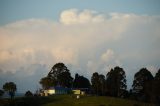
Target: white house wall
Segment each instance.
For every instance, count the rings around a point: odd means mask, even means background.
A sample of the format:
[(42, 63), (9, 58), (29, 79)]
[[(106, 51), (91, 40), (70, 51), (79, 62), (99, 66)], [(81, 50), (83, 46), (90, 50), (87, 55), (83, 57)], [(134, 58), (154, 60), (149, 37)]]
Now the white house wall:
[(55, 94), (55, 90), (48, 90), (48, 94), (50, 95)]

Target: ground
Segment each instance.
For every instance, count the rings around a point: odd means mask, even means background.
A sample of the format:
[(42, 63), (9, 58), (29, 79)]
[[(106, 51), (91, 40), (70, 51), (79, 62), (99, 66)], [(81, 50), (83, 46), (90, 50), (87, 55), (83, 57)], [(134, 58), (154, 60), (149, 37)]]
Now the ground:
[(23, 98), (18, 98), (13, 100), (12, 103), (6, 105), (5, 102), (7, 102), (7, 100), (4, 101), (0, 100), (0, 106), (23, 106), (21, 105), (26, 106), (154, 106), (153, 104), (149, 104), (135, 101), (124, 99), (115, 98), (111, 97), (101, 96), (81, 96), (80, 99), (76, 99), (76, 97), (72, 95), (53, 95), (55, 96), (43, 97), (39, 97)]
[(130, 106), (154, 106), (151, 104), (142, 103), (135, 101), (123, 99), (120, 99), (111, 97), (101, 96), (81, 96), (81, 98), (80, 99), (76, 99), (76, 97), (75, 96), (67, 95), (60, 95), (58, 96), (57, 96), (53, 97), (55, 96), (49, 97), (53, 99), (53, 98), (56, 100), (50, 103), (45, 104), (42, 106), (127, 106), (125, 105)]

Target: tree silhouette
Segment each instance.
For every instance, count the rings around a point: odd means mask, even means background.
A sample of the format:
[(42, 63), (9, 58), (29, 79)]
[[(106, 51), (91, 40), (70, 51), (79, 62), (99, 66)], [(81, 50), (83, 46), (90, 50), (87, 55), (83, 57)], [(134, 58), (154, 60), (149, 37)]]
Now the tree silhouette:
[(160, 102), (160, 69), (159, 69), (154, 78), (153, 87), (152, 85), (153, 89), (153, 96), (152, 94), (153, 98), (153, 101), (156, 102)]
[(160, 81), (160, 68), (156, 74), (154, 79), (158, 81)]
[(7, 91), (11, 98), (11, 99), (14, 98), (15, 94), (16, 89), (17, 90), (16, 86), (17, 85), (12, 82), (8, 82), (4, 84), (3, 87), (4, 90)]
[(132, 84), (133, 90), (137, 95), (139, 97), (145, 96), (145, 98), (142, 99), (145, 100), (146, 100), (146, 96), (148, 99), (149, 97), (149, 96), (152, 91), (152, 83), (153, 77), (150, 71), (149, 71), (145, 68), (141, 68), (143, 69), (139, 69), (141, 70), (135, 74), (134, 77), (133, 86)]
[(99, 76), (100, 89), (101, 95), (104, 95), (105, 93), (105, 76), (101, 74)]
[(105, 76), (101, 74), (99, 74), (97, 72), (93, 73), (93, 74), (91, 78), (92, 86), (92, 88), (95, 94), (96, 93), (98, 95), (105, 95)]
[(73, 82), (73, 87), (75, 88), (79, 88), (79, 87), (81, 83), (80, 82), (78, 73), (76, 73), (75, 76), (75, 78)]
[(41, 79), (39, 83), (42, 85), (43, 89), (47, 89), (55, 85), (55, 81), (49, 77), (45, 77)]
[(3, 90), (0, 90), (0, 97), (3, 96), (4, 92)]
[(78, 74), (75, 74), (75, 78), (73, 83), (73, 87), (76, 88), (90, 88), (91, 85), (90, 84), (89, 80), (83, 76), (79, 76)]
[(99, 95), (100, 85), (99, 87), (100, 84), (99, 79), (99, 75), (96, 71), (95, 74), (94, 72), (91, 78), (92, 88), (95, 94), (96, 93), (98, 95)]
[(123, 96), (124, 90), (125, 92), (127, 87), (126, 83), (126, 79), (125, 70), (124, 72), (123, 68), (121, 68), (117, 66), (117, 68), (116, 66), (113, 70), (112, 68), (111, 71), (107, 73), (106, 78), (106, 85), (107, 93), (112, 96), (117, 96), (115, 97), (119, 96), (117, 97)]
[(27, 91), (25, 94), (26, 97), (32, 97), (33, 95), (34, 94), (30, 91)]
[(149, 81), (153, 80), (153, 76), (152, 75), (146, 68), (141, 68), (143, 69), (139, 69), (141, 70), (135, 74), (134, 77), (133, 86), (132, 84), (133, 90), (136, 90), (138, 94), (139, 93), (144, 91), (145, 83), (147, 83)]
[(51, 70), (48, 74), (48, 78), (49, 76), (55, 83), (55, 85), (57, 85), (65, 87), (71, 87), (73, 80), (73, 78), (72, 78), (70, 73), (66, 66), (62, 63), (58, 63), (54, 65)]

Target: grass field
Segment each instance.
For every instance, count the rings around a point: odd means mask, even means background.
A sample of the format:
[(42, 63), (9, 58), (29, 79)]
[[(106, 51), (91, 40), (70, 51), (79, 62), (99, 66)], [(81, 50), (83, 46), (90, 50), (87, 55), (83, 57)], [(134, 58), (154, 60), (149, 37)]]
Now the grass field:
[(134, 101), (123, 99), (114, 98), (110, 97), (96, 96), (86, 96), (79, 98), (81, 99), (76, 99), (75, 97), (68, 95), (60, 95), (55, 97), (53, 96), (49, 98), (56, 100), (50, 103), (48, 103), (42, 106), (154, 106), (153, 104), (139, 103), (141, 102)]
[(52, 95), (54, 96), (44, 97), (39, 97), (21, 98), (17, 98), (13, 100), (7, 99), (1, 99), (0, 102), (0, 106), (154, 106), (153, 104), (149, 104), (136, 101), (129, 100), (125, 99), (116, 98), (103, 96), (81, 96), (81, 98), (80, 99), (76, 99), (76, 97), (71, 95)]

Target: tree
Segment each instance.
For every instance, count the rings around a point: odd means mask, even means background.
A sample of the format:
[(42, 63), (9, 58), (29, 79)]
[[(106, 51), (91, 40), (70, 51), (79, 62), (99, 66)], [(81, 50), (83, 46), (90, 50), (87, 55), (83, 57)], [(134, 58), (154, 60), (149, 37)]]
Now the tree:
[(73, 82), (73, 87), (75, 88), (79, 88), (80, 84), (81, 84), (79, 80), (79, 76), (77, 72), (75, 75), (75, 78)]
[[(132, 87), (133, 87), (133, 91), (137, 94), (138, 97), (140, 97), (144, 96), (149, 98), (150, 94), (152, 91), (152, 85), (153, 77), (150, 71), (149, 71), (145, 68), (141, 68), (143, 69), (139, 69), (141, 70), (134, 75), (134, 79)], [(143, 98), (143, 100), (145, 99), (147, 98)]]
[(106, 78), (106, 88), (107, 86), (106, 90), (107, 88), (107, 93), (112, 96), (116, 96), (116, 97), (118, 96), (119, 97), (123, 96), (124, 90), (125, 92), (127, 87), (126, 83), (126, 79), (125, 70), (124, 72), (123, 68), (121, 68), (117, 66), (117, 68), (116, 66), (113, 70), (112, 68), (111, 71), (107, 73)]
[(17, 90), (16, 86), (17, 85), (12, 82), (8, 82), (4, 84), (3, 87), (4, 90), (7, 91), (11, 98), (11, 99), (14, 98), (15, 94), (16, 89)]
[(55, 81), (49, 77), (45, 77), (41, 79), (39, 83), (42, 85), (43, 89), (47, 89), (55, 85)]
[(64, 87), (71, 87), (71, 86), (73, 82), (73, 78), (72, 78), (70, 73), (66, 66), (62, 63), (58, 63), (54, 65), (51, 70), (48, 74), (48, 78), (49, 77), (54, 81), (56, 86), (58, 85)]
[(156, 74), (154, 79), (158, 81), (160, 81), (160, 68)]
[(0, 97), (3, 96), (4, 92), (3, 90), (0, 90)]
[(98, 95), (104, 95), (105, 93), (105, 76), (101, 74), (99, 74), (96, 72), (94, 73), (93, 74), (91, 78), (92, 86), (92, 88), (95, 94), (96, 93)]
[(95, 94), (96, 93), (98, 96), (99, 94), (99, 89), (100, 89), (99, 85), (100, 85), (99, 79), (99, 75), (96, 71), (95, 74), (94, 72), (91, 78), (92, 88)]
[(33, 95), (34, 94), (30, 91), (27, 91), (25, 94), (26, 97), (32, 97)]
[(104, 95), (105, 93), (105, 76), (101, 74), (99, 75), (99, 79), (100, 87), (101, 95)]
[(153, 80), (153, 76), (152, 75), (146, 68), (141, 68), (143, 69), (139, 69), (141, 70), (135, 74), (134, 77), (133, 85), (132, 86), (134, 91), (135, 89), (137, 93), (144, 92), (145, 86), (145, 84), (149, 81)]
[(156, 102), (160, 102), (160, 69), (159, 69), (154, 78), (153, 87), (152, 85), (153, 89), (153, 101)]
[(83, 76), (79, 76), (78, 74), (75, 74), (75, 78), (73, 83), (73, 87), (76, 88), (90, 88), (90, 83), (88, 79)]

